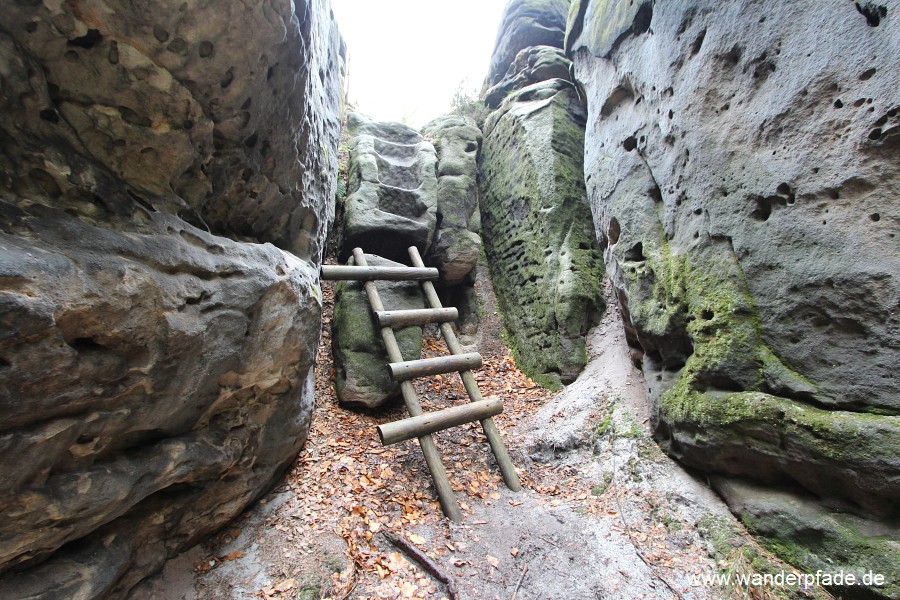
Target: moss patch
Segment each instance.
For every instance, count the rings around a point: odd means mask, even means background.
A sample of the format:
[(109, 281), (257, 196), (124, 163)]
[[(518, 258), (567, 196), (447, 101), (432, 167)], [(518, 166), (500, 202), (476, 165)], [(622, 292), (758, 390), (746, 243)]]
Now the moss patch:
[(482, 236), (507, 340), (519, 367), (539, 384), (552, 389), (574, 380), (588, 360), (584, 336), (604, 309), (600, 287), (604, 271), (602, 259), (596, 242), (583, 179), (583, 114), (574, 91), (558, 82), (544, 82), (513, 94), (490, 118), (482, 153), (481, 204)]

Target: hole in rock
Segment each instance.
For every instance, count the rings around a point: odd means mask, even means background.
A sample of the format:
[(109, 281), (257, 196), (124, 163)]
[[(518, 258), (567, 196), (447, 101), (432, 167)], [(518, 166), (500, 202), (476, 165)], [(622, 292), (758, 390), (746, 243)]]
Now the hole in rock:
[(887, 8), (882, 5), (876, 5), (875, 3), (871, 2), (860, 3), (859, 0), (855, 0), (855, 4), (857, 11), (865, 17), (867, 24), (871, 27), (876, 27), (880, 25), (881, 20), (885, 18), (887, 14)]
[(100, 344), (90, 337), (80, 337), (66, 342), (68, 345), (79, 353), (86, 353), (104, 350), (106, 350), (106, 347)]
[(55, 109), (45, 109), (40, 111), (39, 115), (42, 120), (55, 124), (58, 124), (59, 120), (59, 116)]
[(700, 314), (701, 318), (705, 320), (711, 320), (715, 317), (714, 312), (708, 309), (703, 309)]
[(610, 220), (607, 232), (607, 236), (611, 245), (615, 245), (618, 241), (621, 233), (621, 229), (620, 225), (618, 221), (614, 216)]
[(635, 245), (624, 253), (623, 258), (627, 261), (631, 261), (636, 262), (645, 261), (646, 259), (643, 253), (642, 243), (638, 241)]
[(625, 150), (629, 152), (633, 150), (637, 147), (637, 140), (635, 136), (630, 136), (623, 141), (623, 146)]
[(212, 56), (214, 51), (214, 46), (211, 42), (207, 41), (202, 41), (199, 46), (199, 54), (201, 58), (207, 58)]
[(695, 39), (692, 45), (691, 50), (691, 55), (696, 55), (701, 48), (707, 31), (704, 28), (698, 35)]
[(89, 29), (85, 35), (68, 41), (66, 45), (80, 47), (85, 49), (89, 49), (93, 47), (102, 40), (102, 36), (98, 29)]
[(870, 68), (862, 73), (859, 77), (860, 81), (865, 81), (871, 78), (878, 71), (874, 68)]
[(873, 213), (869, 215), (870, 220), (874, 222), (879, 222), (881, 218), (879, 213)]
[(649, 30), (653, 16), (652, 3), (647, 2), (639, 8), (634, 18), (632, 29), (635, 35), (640, 35)]

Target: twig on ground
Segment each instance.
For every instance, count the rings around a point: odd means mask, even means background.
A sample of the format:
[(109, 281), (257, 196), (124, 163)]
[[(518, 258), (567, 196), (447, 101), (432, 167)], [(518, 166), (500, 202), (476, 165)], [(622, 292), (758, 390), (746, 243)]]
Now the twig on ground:
[(514, 590), (510, 600), (515, 600), (518, 592), (521, 586), (528, 571), (528, 565), (524, 563), (521, 575)]
[(458, 600), (458, 593), (454, 581), (443, 569), (421, 550), (404, 538), (400, 537), (384, 532), (384, 536), (389, 542), (419, 563), (421, 567), (439, 581), (445, 584), (448, 594), (450, 600)]

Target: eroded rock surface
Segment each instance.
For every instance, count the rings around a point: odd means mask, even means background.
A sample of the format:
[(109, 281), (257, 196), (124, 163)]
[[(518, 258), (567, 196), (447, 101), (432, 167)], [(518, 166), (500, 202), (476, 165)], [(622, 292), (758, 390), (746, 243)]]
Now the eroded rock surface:
[(116, 3), (15, 3), (5, 7), (0, 34), (3, 91), (0, 95), (0, 338), (0, 497), (0, 597), (118, 598), (176, 554), (237, 515), (281, 475), (305, 440), (312, 408), (310, 373), (319, 333), (321, 300), (317, 280), (324, 231), (331, 217), (338, 127), (339, 36), (325, 1), (250, 5), (183, 2), (153, 7)]
[[(589, 102), (584, 165), (588, 191), (608, 270), (619, 294), (630, 339), (644, 350), (643, 364), (657, 401), (656, 430), (669, 452), (694, 468), (761, 480), (794, 482), (840, 510), (887, 519), (896, 518), (900, 488), (900, 406), (894, 382), (900, 361), (900, 252), (897, 244), (900, 129), (900, 42), (890, 9), (871, 18), (872, 2), (829, 6), (770, 2), (604, 2), (584, 0), (573, 5), (566, 42)], [(838, 544), (815, 552), (843, 565)]]
[[(528, 375), (550, 386), (573, 382), (588, 360), (584, 336), (605, 307), (601, 298), (602, 260), (594, 235), (583, 179), (583, 138), (586, 110), (572, 82), (558, 77), (561, 69), (535, 69), (535, 58), (548, 57), (557, 65), (566, 59), (545, 46), (542, 36), (529, 37), (515, 29), (521, 21), (515, 16), (531, 5), (527, 1), (508, 4), (506, 16), (500, 32), (491, 70), (505, 73), (504, 84), (493, 88), (509, 94), (485, 122), (482, 156), (481, 213), (486, 254), (491, 267), (492, 280), (517, 363)], [(550, 30), (565, 16), (554, 12), (552, 16), (529, 26)], [(565, 11), (568, 3), (541, 3), (545, 10)], [(517, 46), (517, 54), (500, 61), (511, 46)], [(552, 78), (532, 83), (541, 74)]]
[(565, 36), (567, 18), (570, 0), (514, 0), (507, 4), (499, 29), (491, 59), (488, 76), (485, 85), (489, 88), (500, 82), (507, 74), (508, 69), (521, 50), (534, 46), (549, 46), (562, 49)]
[(423, 255), (431, 243), (436, 225), (437, 197), (436, 153), (432, 143), (425, 140), (418, 131), (404, 124), (372, 121), (357, 113), (349, 113), (348, 122), (351, 140), (348, 194), (344, 201), (344, 207), (341, 258), (346, 259), (355, 247), (391, 260), (408, 261), (407, 247), (416, 246)]
[[(340, 281), (335, 287), (335, 301), (332, 342), (335, 371), (334, 381), (337, 397), (342, 403), (370, 408), (378, 407), (401, 394), (399, 384), (391, 379), (387, 365), (390, 361), (383, 344), (379, 328), (370, 308), (362, 283), (355, 281)], [(385, 310), (404, 310), (425, 308), (425, 302), (418, 283), (414, 281), (376, 281), (376, 286)], [(414, 360), (420, 357), (422, 345), (422, 329), (419, 325), (393, 330), (404, 360)], [(373, 255), (365, 255), (368, 266), (400, 266), (404, 265)], [(352, 257), (347, 264), (354, 264)]]
[(481, 131), (470, 118), (448, 115), (429, 123), (422, 132), (432, 139), (437, 153), (437, 224), (433, 241), (424, 258), (425, 265), (439, 268), (441, 276), (440, 283), (444, 285), (456, 285), (463, 282), (477, 263), (481, 248), (478, 185), (477, 181), (478, 167), (477, 160), (482, 141)]

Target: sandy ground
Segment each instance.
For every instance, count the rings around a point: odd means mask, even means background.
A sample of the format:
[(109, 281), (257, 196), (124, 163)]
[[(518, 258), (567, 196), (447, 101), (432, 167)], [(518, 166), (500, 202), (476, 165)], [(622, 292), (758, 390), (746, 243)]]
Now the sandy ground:
[[(482, 386), (504, 398), (505, 412), (496, 419), (526, 489), (512, 493), (503, 484), (479, 430), (469, 425), (435, 436), (463, 510), (463, 522), (453, 524), (441, 516), (417, 443), (408, 441), (384, 450), (377, 441), (375, 425), (405, 416), (399, 408), (371, 414), (352, 413), (338, 407), (330, 391), (330, 357), (326, 330), (317, 376), (317, 411), (307, 447), (284, 482), (217, 537), (170, 561), (162, 574), (150, 580), (133, 594), (132, 600), (250, 598), (445, 598), (449, 590), (385, 539), (385, 533), (403, 537), (428, 554), (466, 599), (720, 598), (768, 596), (764, 591), (717, 588), (699, 584), (697, 577), (740, 567), (743, 552), (762, 552), (709, 487), (662, 454), (649, 435), (646, 387), (640, 371), (633, 366), (612, 294), (604, 319), (589, 335), (591, 362), (576, 382), (555, 395), (540, 389), (515, 369), (501, 338), (489, 283), (481, 277), (478, 286), (484, 302), (479, 348), (485, 358)], [(418, 384), (426, 407), (462, 401), (459, 383)]]

